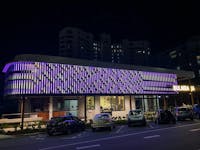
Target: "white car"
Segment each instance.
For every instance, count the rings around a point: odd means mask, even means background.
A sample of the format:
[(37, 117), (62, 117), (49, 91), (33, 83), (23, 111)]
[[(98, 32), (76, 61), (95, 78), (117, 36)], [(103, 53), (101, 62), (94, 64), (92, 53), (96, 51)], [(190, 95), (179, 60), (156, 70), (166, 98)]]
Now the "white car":
[(91, 125), (92, 129), (92, 131), (95, 131), (96, 129), (103, 128), (107, 128), (111, 131), (114, 127), (115, 129), (115, 125), (110, 114), (108, 113), (99, 113), (101, 114), (96, 114), (93, 119), (93, 121)]
[(144, 113), (141, 109), (138, 109), (134, 110), (130, 110), (128, 114), (128, 126), (130, 127), (132, 125), (142, 125), (146, 126), (146, 120), (144, 114)]

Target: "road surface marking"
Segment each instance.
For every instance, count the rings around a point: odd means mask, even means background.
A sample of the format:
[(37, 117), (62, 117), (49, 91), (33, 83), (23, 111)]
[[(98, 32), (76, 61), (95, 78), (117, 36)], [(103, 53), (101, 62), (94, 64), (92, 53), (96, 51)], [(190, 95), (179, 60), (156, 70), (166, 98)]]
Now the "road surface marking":
[(37, 138), (35, 139), (37, 140), (44, 140), (46, 138), (39, 137)]
[(71, 137), (66, 137), (60, 138), (63, 140), (76, 139), (77, 137), (78, 136), (73, 136)]
[(79, 147), (76, 147), (77, 150), (85, 149), (97, 147), (100, 147), (100, 144), (95, 144), (97, 145), (91, 145)]
[(144, 137), (144, 139), (148, 139), (158, 137), (160, 137), (160, 135), (151, 135), (153, 136), (148, 136)]
[(196, 125), (200, 125), (200, 123), (193, 123), (195, 124), (190, 124), (179, 126), (164, 128), (162, 128), (145, 131), (134, 133), (133, 133), (118, 135), (110, 137), (101, 138), (88, 141), (84, 141), (78, 142), (67, 144), (52, 146), (44, 148), (40, 148), (39, 150), (48, 150), (61, 148), (69, 146), (73, 146), (76, 145), (89, 143), (103, 141), (114, 139), (125, 137), (136, 135), (138, 135), (148, 133), (152, 133), (158, 131), (163, 131), (167, 130), (180, 128), (192, 126)]
[(200, 128), (196, 128), (198, 129), (194, 129), (188, 130), (192, 132), (199, 131), (200, 131)]
[(150, 128), (154, 128), (150, 123), (149, 126)]
[(115, 132), (118, 133), (119, 133), (124, 126), (120, 126), (120, 128)]

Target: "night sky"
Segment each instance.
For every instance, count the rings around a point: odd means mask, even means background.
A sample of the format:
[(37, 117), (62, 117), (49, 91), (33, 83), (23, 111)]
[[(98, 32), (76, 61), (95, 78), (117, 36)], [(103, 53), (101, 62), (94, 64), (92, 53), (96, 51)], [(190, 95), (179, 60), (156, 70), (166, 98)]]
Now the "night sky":
[(53, 3), (46, 1), (46, 3), (32, 3), (29, 1), (26, 3), (15, 3), (1, 4), (0, 15), (0, 43), (1, 69), (4, 63), (10, 61), (17, 54), (28, 53), (45, 54), (56, 55), (58, 51), (58, 34), (59, 30), (66, 26), (77, 27), (96, 35), (103, 32), (110, 33), (113, 40), (117, 40), (125, 38), (133, 40), (149, 40), (152, 44), (152, 51), (155, 52), (170, 48), (193, 35), (200, 35), (200, 23), (199, 19), (200, 12), (199, 5), (193, 1), (184, 2), (166, 1), (166, 3), (162, 1), (153, 2), (146, 0), (148, 1), (139, 3), (128, 1), (122, 1), (118, 2), (114, 1), (110, 2), (109, 1), (101, 2), (87, 1), (77, 2)]

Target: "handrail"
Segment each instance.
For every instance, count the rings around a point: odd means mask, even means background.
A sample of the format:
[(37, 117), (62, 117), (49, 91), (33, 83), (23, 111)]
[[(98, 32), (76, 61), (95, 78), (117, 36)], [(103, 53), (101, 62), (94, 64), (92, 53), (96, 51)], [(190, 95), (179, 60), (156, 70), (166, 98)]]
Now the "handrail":
[[(21, 116), (21, 113), (12, 113), (10, 114), (2, 114), (2, 118), (6, 118), (10, 116)], [(39, 113), (35, 112), (33, 113), (24, 113), (24, 115), (30, 115), (28, 116), (33, 115), (37, 115)]]
[[(21, 118), (16, 118), (12, 119), (0, 119), (0, 124), (7, 123), (21, 123)], [(42, 121), (42, 117), (37, 117), (35, 118), (24, 118), (24, 122), (31, 122), (38, 121)]]

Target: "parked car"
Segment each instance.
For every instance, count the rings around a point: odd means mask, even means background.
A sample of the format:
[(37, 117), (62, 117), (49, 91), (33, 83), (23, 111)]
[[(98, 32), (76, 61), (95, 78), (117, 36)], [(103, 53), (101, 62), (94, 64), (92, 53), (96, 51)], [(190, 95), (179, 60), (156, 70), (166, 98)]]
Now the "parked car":
[(193, 110), (191, 108), (185, 107), (176, 107), (175, 110), (175, 115), (177, 120), (182, 120), (189, 119), (193, 120), (194, 116)]
[(176, 123), (176, 119), (172, 112), (168, 111), (170, 110), (164, 110), (160, 109), (156, 112), (155, 123), (158, 124), (167, 124), (171, 123), (175, 124)]
[(128, 114), (128, 126), (130, 127), (132, 125), (144, 125), (145, 127), (146, 123), (146, 120), (144, 114), (144, 113), (141, 109), (137, 109), (135, 110), (130, 110)]
[(78, 118), (78, 117), (70, 115), (62, 117), (54, 117), (50, 120), (47, 123), (47, 133), (50, 135), (52, 135), (56, 133), (65, 133), (69, 134), (76, 131), (81, 131), (85, 130), (85, 123)]
[(195, 104), (193, 107), (194, 117), (195, 117), (199, 119), (200, 119), (200, 104)]
[(110, 113), (99, 113), (101, 114), (96, 114), (93, 119), (91, 126), (92, 127), (92, 131), (95, 131), (96, 129), (103, 128), (108, 128), (110, 131), (115, 128), (115, 126), (114, 121), (113, 121), (111, 116)]

